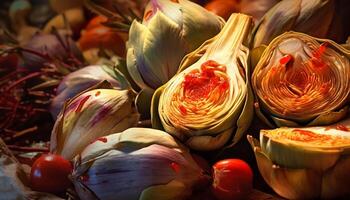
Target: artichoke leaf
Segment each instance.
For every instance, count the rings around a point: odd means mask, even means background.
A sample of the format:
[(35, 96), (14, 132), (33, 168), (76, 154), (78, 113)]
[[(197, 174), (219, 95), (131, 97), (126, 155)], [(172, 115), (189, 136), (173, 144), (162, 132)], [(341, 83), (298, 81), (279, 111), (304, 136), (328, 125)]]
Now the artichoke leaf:
[[(245, 67), (246, 76), (245, 76), (248, 80), (246, 83), (246, 88), (248, 88), (248, 94), (244, 104), (244, 106), (240, 116), (237, 121), (237, 128), (234, 136), (232, 139), (232, 144), (229, 145), (229, 147), (232, 146), (238, 142), (245, 133), (246, 129), (246, 125), (251, 123), (253, 119), (254, 112), (253, 108), (254, 96), (251, 88), (250, 81), (251, 83), (250, 78), (251, 72), (249, 67)], [(249, 55), (249, 50), (247, 49), (244, 51), (248, 51), (246, 54), (242, 54), (243, 57), (240, 57), (241, 63), (247, 62), (243, 66), (249, 66), (245, 57), (247, 55)]]
[(150, 114), (150, 110), (152, 102), (152, 98), (155, 91), (150, 89), (144, 88), (138, 93), (135, 99), (136, 108), (141, 115), (141, 118), (145, 119), (149, 119), (151, 117)]
[[(322, 180), (322, 190), (321, 197), (325, 199), (330, 199), (335, 197), (344, 197), (349, 196), (350, 192), (348, 188), (349, 183), (350, 171), (349, 172), (350, 166), (350, 159), (349, 155), (346, 155), (341, 158), (338, 161), (336, 165), (325, 173)], [(340, 195), (334, 195), (335, 193)]]
[[(268, 45), (274, 38), (287, 31), (293, 31), (304, 32), (316, 37), (325, 38), (330, 31), (331, 24), (335, 13), (335, 1), (331, 0), (285, 0), (278, 3), (267, 12), (256, 26), (254, 32), (253, 48), (259, 46), (263, 44)], [(320, 18), (322, 21), (322, 26), (319, 25)]]
[(273, 163), (266, 154), (262, 152), (260, 146), (259, 142), (251, 136), (248, 136), (248, 140), (252, 147), (256, 158), (259, 170), (261, 174), (264, 179), (274, 190), (278, 194), (289, 199), (313, 199), (318, 198), (320, 193), (321, 187), (320, 187), (322, 180), (320, 174), (313, 170), (309, 169), (292, 169), (281, 167)]
[[(144, 58), (142, 56), (139, 58), (137, 56), (139, 52), (143, 49), (143, 41), (146, 37), (146, 33), (147, 29), (143, 25), (136, 21), (131, 25), (129, 33), (129, 40), (126, 44), (128, 49), (127, 52), (127, 71), (128, 69), (130, 75), (134, 81), (139, 87), (144, 88), (148, 88), (148, 86), (144, 81), (140, 73), (138, 73), (138, 67), (134, 67), (139, 65), (138, 62), (142, 61), (141, 64), (144, 62)], [(136, 44), (140, 47), (135, 47), (135, 46), (130, 44)], [(142, 59), (140, 61), (136, 59)]]
[[(184, 29), (183, 32), (183, 36), (188, 45), (188, 49), (193, 49), (193, 50), (202, 45), (203, 41), (210, 39), (206, 36), (208, 35), (216, 36), (223, 26), (224, 26), (225, 22), (221, 17), (215, 15), (210, 12), (203, 12), (202, 7), (197, 4), (193, 4), (193, 2), (187, 1), (181, 1), (183, 7), (182, 11), (183, 25)], [(200, 26), (198, 23), (199, 22), (205, 23), (205, 25)], [(221, 25), (217, 27), (217, 23)], [(205, 34), (197, 34), (199, 33), (207, 33)]]
[(155, 91), (155, 92), (152, 97), (151, 104), (151, 123), (153, 128), (155, 129), (164, 130), (164, 128), (161, 122), (160, 116), (158, 114), (159, 112), (158, 107), (159, 103), (159, 99), (164, 89), (165, 85), (164, 85), (160, 87)]
[[(65, 141), (69, 133), (63, 131), (64, 121), (65, 120), (57, 120), (53, 129), (50, 142), (50, 151), (53, 152), (61, 152), (63, 148), (63, 143), (57, 142), (61, 140)], [(73, 98), (65, 102), (62, 109), (60, 114), (63, 119), (65, 118), (66, 112), (68, 105), (81, 95), (85, 93), (86, 92), (99, 88), (104, 89), (111, 89), (113, 88), (111, 84), (107, 81), (103, 81), (81, 92)]]
[(110, 134), (114, 131), (122, 131), (136, 124), (139, 118), (139, 115), (133, 106), (133, 101), (135, 94), (130, 90), (122, 90), (124, 91), (115, 90), (106, 80), (98, 84), (79, 94), (70, 100), (67, 101), (56, 122), (51, 137), (51, 142), (50, 151), (61, 155), (67, 159), (72, 159), (78, 153), (84, 149), (84, 147), (98, 138), (105, 135)]
[(182, 194), (188, 193), (190, 192), (186, 186), (186, 185), (181, 182), (176, 180), (173, 180), (168, 183), (164, 185), (160, 185), (152, 186), (149, 187), (143, 191), (142, 192), (140, 197), (139, 200), (153, 200), (157, 199), (168, 200), (177, 200), (179, 197), (182, 198), (186, 197)]
[[(127, 80), (134, 91), (138, 91), (141, 89), (138, 86), (131, 77), (131, 76), (127, 68), (126, 62), (127, 61), (121, 58), (117, 58), (115, 63), (114, 66), (114, 70), (118, 70), (125, 78)], [(132, 56), (132, 54), (129, 55)]]
[(266, 45), (263, 45), (253, 48), (250, 54), (250, 60), (251, 70), (254, 71), (254, 69), (267, 46)]
[(323, 114), (319, 116), (309, 123), (308, 122), (308, 126), (322, 125), (326, 125), (332, 123), (338, 122), (339, 121), (345, 117), (346, 117), (349, 111), (349, 106), (346, 106), (344, 107), (338, 111), (331, 112)]
[(220, 30), (224, 24), (223, 19), (211, 13), (195, 3), (185, 0), (174, 2), (166, 0), (150, 1), (146, 8), (142, 24), (134, 20), (129, 31), (129, 39), (127, 43), (128, 50), (127, 61), (127, 67), (131, 76), (140, 88), (150, 88), (154, 90), (164, 84), (174, 76), (178, 70), (179, 65), (184, 56), (188, 53), (194, 50), (205, 41), (215, 36)]
[(268, 45), (271, 40), (279, 35), (285, 31), (282, 30), (290, 30), (293, 26), (299, 13), (300, 5), (301, 0), (286, 0), (288, 1), (283, 1), (283, 5), (281, 2), (277, 4), (269, 10), (257, 24), (253, 31), (255, 36), (253, 39), (253, 48), (261, 45)]
[(233, 130), (234, 129), (230, 128), (220, 133), (221, 134), (210, 136), (212, 135), (200, 135), (191, 137), (186, 140), (186, 145), (191, 147), (191, 148), (195, 150), (199, 150), (208, 151), (220, 148), (221, 147), (228, 142), (232, 134)]
[[(97, 140), (85, 148), (83, 152), (75, 157), (74, 170), (72, 176), (73, 181), (81, 198), (90, 195), (83, 192), (87, 189), (100, 199), (152, 199), (158, 197), (162, 197), (162, 199), (184, 199), (190, 196), (197, 183), (203, 181), (207, 183), (208, 179), (204, 174), (202, 170), (193, 158), (188, 149), (168, 134), (162, 131), (144, 128), (131, 128), (122, 132), (106, 136)], [(169, 190), (173, 191), (168, 193)]]
[[(178, 66), (182, 58), (184, 57), (188, 47), (186, 47), (184, 42), (178, 39), (183, 34), (177, 24), (168, 18), (161, 12), (157, 12), (153, 18), (148, 25), (147, 33), (145, 38), (143, 47), (142, 52), (147, 52), (143, 55), (144, 59), (144, 64), (153, 67), (148, 68), (146, 67), (138, 66), (139, 71), (144, 80), (152, 86), (152, 88), (156, 88), (166, 83), (176, 72), (177, 68), (172, 66)], [(178, 52), (173, 50), (176, 49), (185, 49), (184, 53), (180, 51)]]

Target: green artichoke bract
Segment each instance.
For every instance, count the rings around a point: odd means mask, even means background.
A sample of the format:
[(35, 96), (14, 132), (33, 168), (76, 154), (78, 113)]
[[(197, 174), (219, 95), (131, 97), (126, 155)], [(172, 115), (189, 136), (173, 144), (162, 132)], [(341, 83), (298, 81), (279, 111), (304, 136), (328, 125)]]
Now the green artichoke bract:
[(131, 76), (141, 89), (149, 89), (154, 90), (168, 81), (177, 71), (180, 63), (184, 56), (198, 47), (205, 41), (215, 36), (221, 29), (224, 23), (223, 19), (211, 13), (200, 6), (187, 0), (172, 1), (170, 0), (151, 0), (145, 10), (143, 21), (142, 23), (135, 20), (132, 24), (129, 33), (129, 39), (127, 43), (127, 67)]
[(138, 200), (154, 200), (158, 199), (167, 200), (176, 200), (187, 199), (192, 194), (192, 190), (209, 183), (209, 178), (197, 164), (187, 148), (178, 142), (171, 136), (163, 131), (145, 128), (131, 128), (122, 132), (99, 138), (93, 143), (86, 147), (84, 151), (75, 158), (74, 169), (72, 175), (72, 179), (76, 189), (81, 199), (98, 199), (111, 200), (117, 199)]
[(345, 197), (350, 195), (349, 185), (350, 170), (350, 118), (331, 126), (321, 127), (293, 128), (280, 128), (272, 130), (262, 130), (260, 133), (260, 143), (248, 135), (248, 139), (254, 150), (260, 172), (268, 184), (280, 195), (289, 199), (325, 199)]
[(60, 155), (69, 160), (79, 153), (90, 143), (99, 137), (125, 130), (136, 125), (139, 119), (139, 116), (134, 105), (135, 94), (130, 90), (115, 90), (109, 83), (105, 81), (77, 95), (72, 99), (66, 102), (56, 121), (52, 132), (50, 144), (50, 151)]
[[(343, 19), (348, 19), (348, 5), (347, 5), (341, 1), (329, 0), (283, 0), (270, 9), (256, 26), (252, 43), (253, 48), (262, 45), (267, 45), (277, 36), (287, 31), (294, 31), (306, 33), (312, 36), (322, 38), (327, 38), (335, 40), (338, 42), (342, 41), (347, 37), (346, 32), (342, 26), (346, 27), (348, 22)], [(340, 14), (340, 17), (336, 16)]]
[(252, 77), (252, 86), (256, 96), (256, 101), (254, 105), (258, 116), (271, 126), (288, 126), (293, 127), (310, 125), (327, 125), (338, 121), (345, 117), (348, 112), (348, 108), (350, 101), (350, 51), (330, 40), (317, 39), (305, 34), (294, 32), (288, 32), (274, 39), (263, 52), (254, 70)]
[(245, 46), (251, 25), (251, 17), (241, 14), (233, 14), (228, 21), (220, 33), (214, 38), (208, 41), (195, 51), (185, 57), (181, 65), (180, 72), (175, 76), (166, 84), (158, 89), (153, 96), (151, 110), (152, 126), (156, 128), (162, 129), (178, 138), (191, 148), (198, 150), (213, 150), (223, 147), (230, 139), (234, 145), (241, 137), (250, 124), (253, 113), (252, 102), (253, 104), (253, 97), (250, 86), (249, 79), (250, 69), (247, 64), (249, 49)]

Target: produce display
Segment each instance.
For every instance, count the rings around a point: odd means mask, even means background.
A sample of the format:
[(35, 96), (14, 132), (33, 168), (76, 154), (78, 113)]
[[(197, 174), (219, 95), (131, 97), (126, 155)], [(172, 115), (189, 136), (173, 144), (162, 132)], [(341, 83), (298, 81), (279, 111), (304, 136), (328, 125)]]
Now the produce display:
[(350, 169), (350, 1), (344, 0), (28, 0), (3, 0), (0, 9), (0, 200), (24, 199), (69, 200), (192, 200), (329, 199), (350, 199)]

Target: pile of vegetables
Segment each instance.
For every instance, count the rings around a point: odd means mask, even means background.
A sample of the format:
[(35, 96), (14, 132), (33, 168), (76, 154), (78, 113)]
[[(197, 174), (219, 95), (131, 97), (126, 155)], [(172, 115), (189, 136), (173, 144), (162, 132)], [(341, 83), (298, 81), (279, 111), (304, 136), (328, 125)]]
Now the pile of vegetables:
[(163, 200), (198, 199), (247, 199), (261, 183), (269, 186), (279, 195), (287, 199), (348, 198), (350, 194), (348, 189), (350, 134), (350, 28), (347, 21), (350, 17), (350, 3), (344, 0), (252, 0), (224, 0), (201, 1), (177, 0), (98, 0), (68, 1), (6, 0), (0, 11), (0, 113), (0, 170), (0, 192), (6, 199), (159, 199)]

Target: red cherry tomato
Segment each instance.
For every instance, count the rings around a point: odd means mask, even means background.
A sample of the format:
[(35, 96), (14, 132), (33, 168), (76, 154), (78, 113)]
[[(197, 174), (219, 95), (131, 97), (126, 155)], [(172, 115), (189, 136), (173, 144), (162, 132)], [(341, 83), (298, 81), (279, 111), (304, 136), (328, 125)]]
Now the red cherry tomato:
[(247, 163), (242, 160), (238, 159), (226, 159), (218, 162), (213, 165), (213, 177), (214, 181), (212, 187), (213, 193), (217, 199), (222, 200), (233, 200), (246, 199), (248, 195), (252, 189), (253, 175), (252, 171), (250, 167)]
[(210, 11), (219, 16), (220, 16), (226, 20), (230, 17), (232, 13), (239, 12), (239, 0), (213, 0), (215, 1), (211, 1), (205, 5), (205, 8)]
[(31, 169), (30, 180), (32, 189), (38, 191), (56, 193), (62, 192), (66, 190), (71, 184), (70, 180), (69, 180), (68, 176), (72, 171), (72, 166), (70, 162), (62, 157), (58, 155), (50, 154), (44, 154), (38, 158), (34, 163)]

